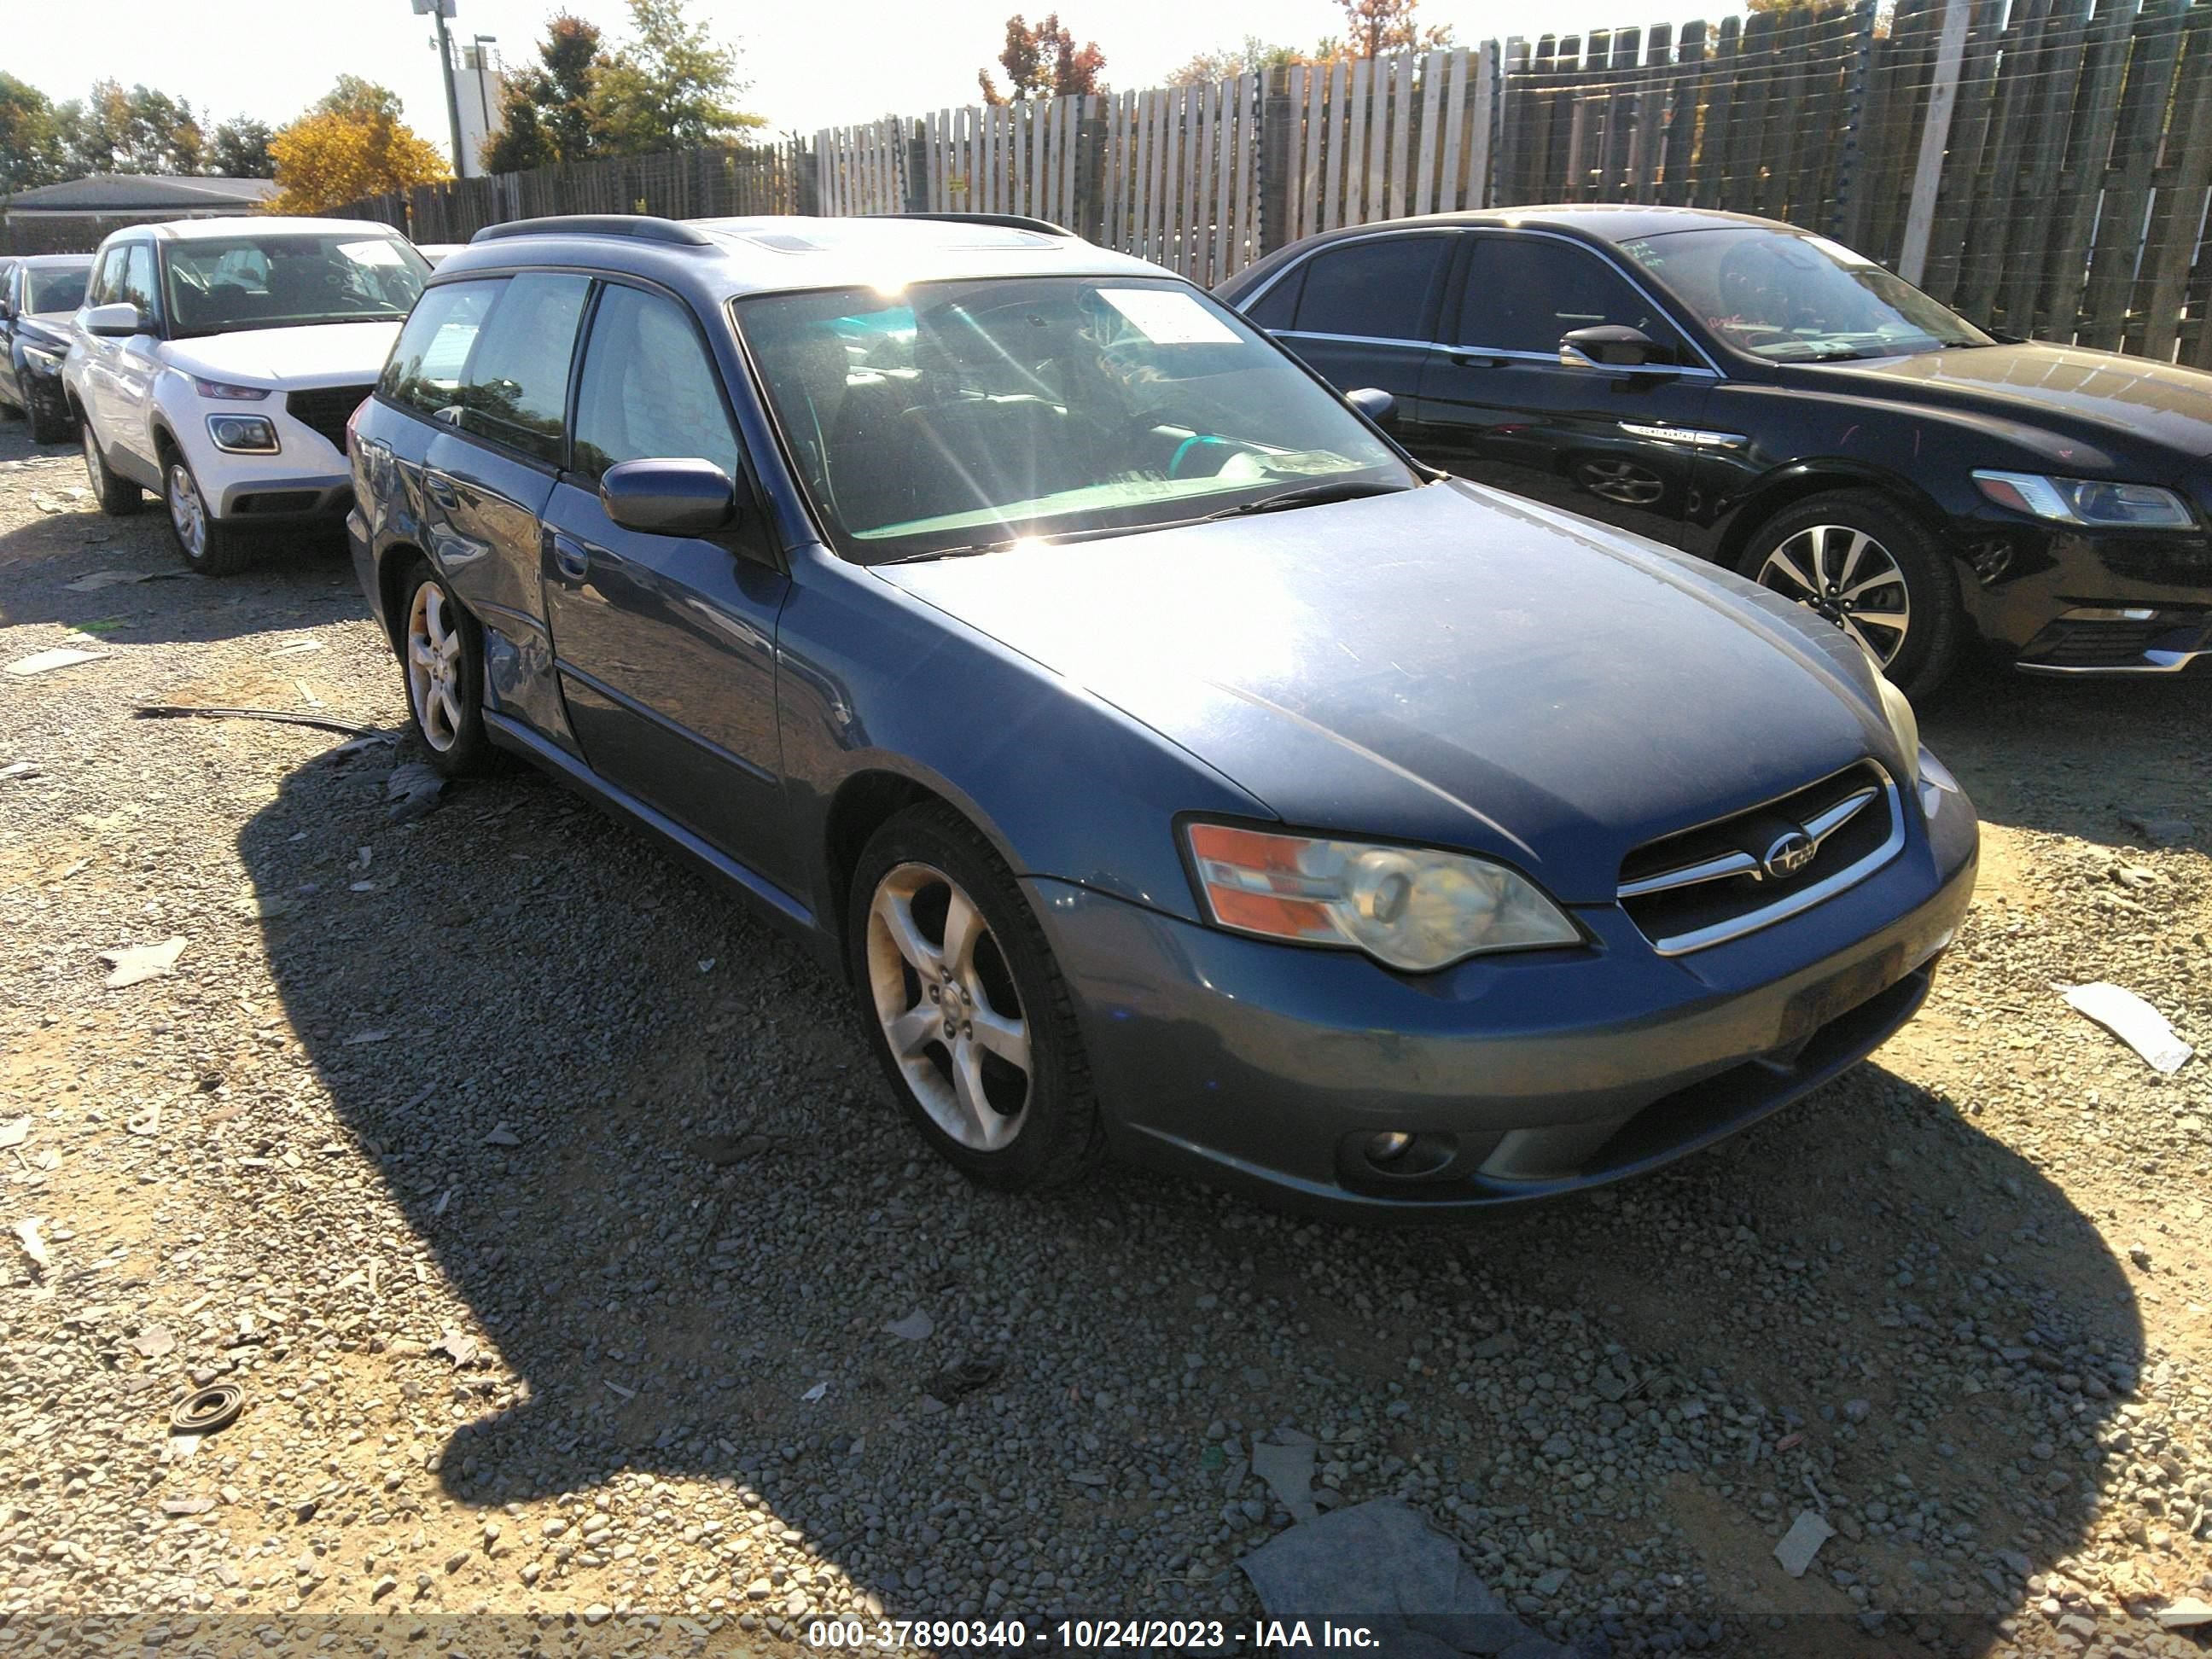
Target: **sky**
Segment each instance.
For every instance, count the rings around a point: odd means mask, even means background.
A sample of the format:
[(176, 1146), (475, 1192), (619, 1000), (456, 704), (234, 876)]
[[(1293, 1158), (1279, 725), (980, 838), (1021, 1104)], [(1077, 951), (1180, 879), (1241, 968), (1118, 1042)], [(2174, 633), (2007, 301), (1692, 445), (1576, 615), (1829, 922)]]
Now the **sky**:
[[(743, 73), (753, 84), (744, 102), (777, 128), (805, 131), (975, 101), (975, 70), (996, 58), (1008, 14), (1019, 8), (1033, 18), (1055, 8), (1079, 40), (1095, 38), (1108, 58), (1107, 82), (1127, 89), (1153, 85), (1196, 52), (1232, 46), (1249, 33), (1301, 46), (1342, 28), (1342, 10), (1327, 0), (1051, 0), (797, 1), (691, 0), (690, 12), (743, 52)], [(443, 147), (447, 126), (429, 18), (414, 15), (408, 0), (206, 0), (180, 8), (173, 0), (101, 0), (95, 27), (8, 30), (1, 66), (59, 100), (82, 96), (95, 78), (144, 83), (189, 100), (209, 124), (243, 112), (282, 125), (348, 71), (387, 85), (402, 97), (410, 125)], [(1462, 41), (1672, 18), (1682, 8), (1615, 0), (1423, 0), (1422, 21), (1453, 24)], [(459, 36), (493, 35), (509, 63), (530, 57), (559, 0), (460, 0), (450, 26)], [(629, 15), (622, 0), (567, 0), (566, 7), (619, 37)]]

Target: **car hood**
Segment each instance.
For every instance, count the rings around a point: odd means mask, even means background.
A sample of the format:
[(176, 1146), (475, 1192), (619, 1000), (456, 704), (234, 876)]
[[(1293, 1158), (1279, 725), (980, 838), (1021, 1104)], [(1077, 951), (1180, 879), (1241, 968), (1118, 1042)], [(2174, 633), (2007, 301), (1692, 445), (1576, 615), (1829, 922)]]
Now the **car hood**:
[(1611, 901), (1623, 854), (1643, 841), (1771, 799), (1871, 754), (1899, 761), (1865, 659), (1838, 630), (1741, 580), (1646, 542), (1456, 480), (1395, 495), (1113, 538), (878, 569), (881, 578), (971, 625), (1159, 732), (1298, 826), (1460, 847), (1515, 862), (1571, 903)]
[(66, 350), (69, 342), (69, 328), (74, 315), (73, 312), (22, 313), (15, 319), (15, 332), (19, 337)]
[(364, 322), (245, 331), (173, 341), (164, 349), (165, 361), (180, 371), (214, 380), (276, 386), (313, 386), (371, 383), (379, 376), (398, 335), (400, 321)]
[[(2089, 434), (2150, 440), (2192, 458), (2212, 454), (2212, 374), (2134, 356), (2040, 342), (1948, 349), (1853, 362), (1793, 367), (1789, 381), (1836, 389), (1856, 386), (1883, 395), (2000, 415), (2033, 425), (2060, 424)], [(2102, 457), (2084, 457), (2093, 466)]]

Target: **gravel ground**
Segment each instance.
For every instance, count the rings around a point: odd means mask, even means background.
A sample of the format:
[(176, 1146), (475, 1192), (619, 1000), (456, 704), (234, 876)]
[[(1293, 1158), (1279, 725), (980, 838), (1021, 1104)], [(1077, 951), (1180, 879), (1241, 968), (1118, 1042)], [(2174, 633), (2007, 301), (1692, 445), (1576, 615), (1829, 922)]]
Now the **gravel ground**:
[[(2062, 1003), (2056, 986), (2107, 977), (2149, 997), (2192, 1042), (2212, 1042), (2204, 689), (1971, 682), (1924, 723), (1986, 812), (1982, 895), (1927, 1013), (1864, 1066), (1753, 1133), (1653, 1179), (1516, 1214), (1407, 1233), (1302, 1224), (1206, 1190), (1120, 1174), (1034, 1202), (972, 1191), (933, 1161), (895, 1113), (833, 984), (659, 848), (528, 774), (451, 791), (430, 814), (393, 823), (386, 777), (406, 759), (399, 682), (335, 545), (292, 544), (247, 577), (70, 586), (93, 572), (174, 573), (160, 517), (100, 519), (70, 450), (37, 451), (0, 426), (0, 665), (69, 645), (104, 656), (1, 688), (0, 805), (0, 1626), (60, 1654), (120, 1638), (422, 1650), (797, 1650), (812, 1615), (1256, 1615), (1237, 1558), (1291, 1521), (1247, 1470), (1253, 1437), (1291, 1426), (1319, 1439), (1318, 1483), (1349, 1501), (1401, 1495), (1458, 1539), (1475, 1571), (1535, 1626), (1586, 1651), (2203, 1653), (2203, 1631), (2161, 1632), (2150, 1613), (2212, 1587), (2212, 1093), (2203, 1059), (2164, 1079)], [(285, 708), (364, 724), (380, 741), (264, 722), (134, 720), (143, 701)], [(171, 1406), (214, 1380), (244, 1389), (244, 1416), (196, 1446), (168, 1437)], [(102, 951), (184, 939), (173, 974), (109, 989)], [(1838, 1529), (1800, 1579), (1771, 1552), (1801, 1510)], [(2156, 846), (2124, 815), (2194, 820)]]

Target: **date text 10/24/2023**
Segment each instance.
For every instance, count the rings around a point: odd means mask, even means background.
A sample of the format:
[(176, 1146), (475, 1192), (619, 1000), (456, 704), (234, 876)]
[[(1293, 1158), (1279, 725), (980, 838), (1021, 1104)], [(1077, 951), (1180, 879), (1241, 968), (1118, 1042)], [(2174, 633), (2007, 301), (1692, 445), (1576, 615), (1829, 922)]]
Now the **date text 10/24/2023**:
[(1283, 1652), (1319, 1649), (1375, 1650), (1382, 1645), (1381, 1635), (1362, 1624), (1307, 1620), (1257, 1620), (1237, 1626), (1225, 1620), (1132, 1619), (1065, 1620), (1033, 1627), (1022, 1620), (830, 1620), (809, 1621), (804, 1631), (807, 1647), (830, 1651), (935, 1650), (998, 1651), (1034, 1645), (1041, 1652), (1080, 1654), (1158, 1650), (1244, 1652)]

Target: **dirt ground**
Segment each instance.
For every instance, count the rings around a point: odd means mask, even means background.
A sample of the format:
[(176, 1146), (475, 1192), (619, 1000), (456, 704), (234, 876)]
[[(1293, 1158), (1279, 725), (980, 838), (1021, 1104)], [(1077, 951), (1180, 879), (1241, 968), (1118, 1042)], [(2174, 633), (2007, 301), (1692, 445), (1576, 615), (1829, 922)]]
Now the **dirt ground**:
[[(1325, 1503), (1401, 1497), (1444, 1532), (1518, 1618), (1575, 1652), (2201, 1654), (2208, 1629), (2162, 1631), (2156, 1613), (2212, 1591), (2212, 1094), (2203, 1057), (2163, 1078), (2061, 1000), (2064, 986), (2108, 979), (2148, 998), (2192, 1044), (2212, 1042), (2211, 687), (1969, 678), (1922, 722), (1984, 817), (1979, 896), (1924, 1014), (1853, 1073), (1707, 1156), (1600, 1194), (1447, 1228), (1371, 1232), (1295, 1222), (1214, 1193), (1116, 1171), (1070, 1195), (1008, 1200), (949, 1180), (893, 1111), (836, 986), (666, 853), (526, 773), (471, 785), (396, 821), (391, 774), (409, 758), (399, 679), (335, 544), (291, 541), (242, 578), (182, 577), (159, 514), (100, 518), (70, 450), (39, 450), (0, 425), (0, 668), (59, 647), (100, 655), (0, 683), (0, 1643), (27, 1651), (803, 1651), (816, 1620), (1136, 1616), (1251, 1621), (1260, 1606), (1237, 1560), (1292, 1521), (1249, 1466), (1255, 1436), (1311, 1435)], [(148, 702), (279, 708), (359, 724), (368, 737), (246, 720), (141, 719)], [(170, 1408), (210, 1382), (243, 1390), (238, 1421), (197, 1441), (170, 1435)], [(183, 940), (171, 972), (111, 989), (104, 952)], [(1805, 1512), (1835, 1528), (1802, 1578), (1778, 1565), (1776, 1540)]]

